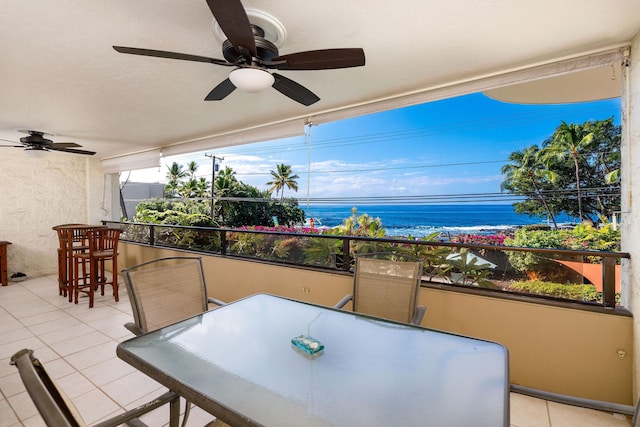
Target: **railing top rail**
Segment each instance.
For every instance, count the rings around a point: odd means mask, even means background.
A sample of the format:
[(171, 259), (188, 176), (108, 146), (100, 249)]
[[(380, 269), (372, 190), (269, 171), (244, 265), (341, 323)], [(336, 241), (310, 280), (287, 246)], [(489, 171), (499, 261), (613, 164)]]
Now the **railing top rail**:
[(618, 252), (586, 250), (558, 249), (505, 246), (501, 245), (495, 245), (464, 243), (445, 242), (441, 241), (398, 238), (375, 238), (358, 236), (305, 233), (299, 232), (256, 230), (247, 230), (231, 228), (206, 227), (163, 224), (157, 224), (130, 222), (108, 221), (102, 221), (106, 224), (112, 223), (116, 224), (188, 229), (195, 230), (242, 233), (292, 236), (321, 238), (328, 239), (347, 239), (355, 241), (374, 242), (382, 242), (389, 243), (448, 247), (477, 249), (482, 250), (527, 252), (563, 254), (576, 256), (595, 256), (605, 258), (630, 258), (630, 254), (626, 252)]

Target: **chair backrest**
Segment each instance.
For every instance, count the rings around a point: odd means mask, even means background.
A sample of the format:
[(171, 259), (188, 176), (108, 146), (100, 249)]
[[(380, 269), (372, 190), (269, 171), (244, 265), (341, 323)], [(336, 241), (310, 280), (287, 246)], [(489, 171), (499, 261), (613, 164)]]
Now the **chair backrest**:
[(111, 251), (115, 254), (117, 251), (119, 239), (121, 232), (120, 228), (110, 228), (103, 227), (99, 228), (91, 229), (87, 231), (89, 239), (89, 253), (95, 252)]
[(146, 333), (202, 313), (208, 309), (206, 288), (201, 259), (197, 257), (168, 257), (153, 260), (122, 270), (130, 300), (135, 323), (142, 331)]
[(38, 359), (34, 357), (33, 350), (23, 349), (16, 353), (11, 358), (11, 364), (16, 366), (27, 391), (29, 394), (47, 426), (54, 427), (80, 427), (85, 426), (84, 422), (71, 402), (57, 387), (48, 374)]
[(423, 260), (390, 253), (357, 255), (355, 267), (353, 301), (354, 311), (391, 320), (410, 323), (413, 319), (416, 309), (418, 291), (422, 274)]
[(53, 228), (57, 233), (61, 249), (69, 251), (76, 247), (85, 247), (88, 245), (87, 241), (88, 239), (85, 233), (86, 228), (73, 228), (76, 227), (87, 227), (83, 224), (65, 224), (53, 227)]

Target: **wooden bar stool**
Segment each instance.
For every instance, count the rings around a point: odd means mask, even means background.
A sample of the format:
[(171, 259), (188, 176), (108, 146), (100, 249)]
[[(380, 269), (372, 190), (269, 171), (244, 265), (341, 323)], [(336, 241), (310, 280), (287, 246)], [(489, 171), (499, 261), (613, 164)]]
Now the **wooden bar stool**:
[[(60, 246), (58, 250), (58, 282), (60, 295), (68, 296), (68, 301), (72, 303), (75, 276), (73, 258), (73, 254), (80, 252), (84, 252), (88, 250), (88, 244), (86, 235), (86, 231), (99, 228), (107, 228), (103, 225), (71, 224), (63, 224), (52, 228), (58, 233), (59, 242)], [(86, 271), (86, 264), (82, 265), (83, 272), (82, 277), (88, 277)]]
[[(113, 289), (113, 294), (115, 301), (119, 301), (117, 280), (118, 274), (117, 265), (118, 247), (119, 237), (122, 230), (113, 228), (95, 228), (89, 229), (83, 231), (88, 244), (88, 251), (74, 252), (73, 256), (74, 268), (73, 266), (74, 275), (73, 286), (74, 301), (77, 305), (79, 293), (82, 292), (87, 294), (89, 298), (89, 308), (93, 307), (95, 291), (100, 287), (102, 296), (104, 292), (105, 285), (111, 285)], [(112, 263), (112, 269), (111, 280), (107, 280), (106, 276), (105, 263), (110, 260)], [(80, 267), (88, 264), (89, 268), (87, 276), (84, 276), (85, 269), (83, 267), (83, 274), (80, 273)]]
[[(69, 240), (70, 231), (75, 227), (80, 227), (85, 225), (83, 224), (70, 223), (72, 224), (64, 224), (52, 227), (53, 230), (56, 231), (59, 242), (59, 246), (57, 250), (58, 268), (58, 277), (59, 295), (68, 296), (69, 293), (69, 301), (71, 302), (73, 274), (68, 267), (70, 263), (70, 258), (68, 255), (69, 251), (88, 249), (87, 245), (79, 240), (75, 240), (78, 233), (73, 233), (73, 239)], [(71, 249), (69, 243), (71, 243)]]

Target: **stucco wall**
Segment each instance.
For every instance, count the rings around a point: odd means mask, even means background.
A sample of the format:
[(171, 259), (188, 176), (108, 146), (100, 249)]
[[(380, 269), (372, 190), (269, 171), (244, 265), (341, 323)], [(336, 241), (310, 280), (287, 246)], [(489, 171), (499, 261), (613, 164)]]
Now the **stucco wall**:
[(623, 296), (622, 302), (634, 315), (633, 329), (634, 343), (634, 398), (638, 399), (640, 387), (640, 263), (640, 240), (637, 235), (640, 225), (640, 211), (634, 206), (640, 195), (640, 133), (640, 35), (636, 35), (633, 42), (630, 66), (626, 70), (627, 75), (623, 82), (622, 111), (623, 132), (622, 139), (622, 159), (621, 210), (622, 250), (631, 254), (630, 259), (623, 264), (622, 284)]
[(57, 252), (58, 242), (52, 226), (65, 223), (88, 223), (95, 224), (104, 219), (111, 219), (111, 189), (110, 180), (103, 175), (99, 159), (92, 157), (53, 152), (41, 153), (43, 157), (36, 157), (32, 153), (14, 148), (3, 148), (0, 154), (0, 186), (2, 197), (0, 205), (0, 239), (12, 242), (8, 249), (8, 275), (21, 271), (31, 277), (55, 273), (57, 269)]

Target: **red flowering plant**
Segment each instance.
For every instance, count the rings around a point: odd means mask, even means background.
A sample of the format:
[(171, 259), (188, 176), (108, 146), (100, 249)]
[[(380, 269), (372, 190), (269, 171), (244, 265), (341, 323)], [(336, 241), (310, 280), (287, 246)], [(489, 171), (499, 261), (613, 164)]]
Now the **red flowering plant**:
[(265, 226), (258, 225), (254, 226), (246, 226), (238, 227), (237, 230), (242, 231), (253, 230), (251, 231), (272, 232), (292, 233), (313, 234), (322, 234), (322, 229), (317, 228), (303, 227), (292, 227), (280, 225), (276, 226)]
[(451, 237), (451, 242), (456, 243), (476, 244), (491, 245), (496, 245), (500, 246), (504, 245), (505, 239), (511, 237), (505, 233), (499, 233), (495, 234), (488, 235), (470, 234), (463, 234), (455, 235)]

